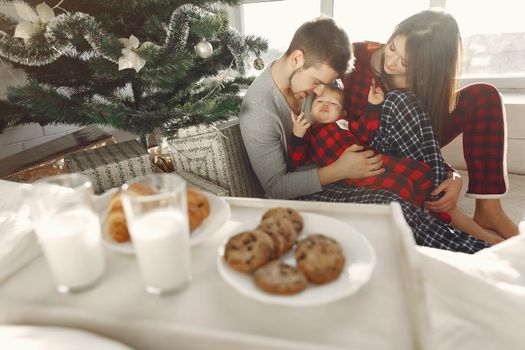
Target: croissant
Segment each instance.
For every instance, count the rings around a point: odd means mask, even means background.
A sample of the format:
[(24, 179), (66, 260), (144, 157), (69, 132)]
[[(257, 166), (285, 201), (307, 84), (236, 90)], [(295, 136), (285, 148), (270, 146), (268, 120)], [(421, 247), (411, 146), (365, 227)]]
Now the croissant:
[(210, 213), (210, 206), (207, 198), (201, 193), (189, 187), (187, 190), (188, 212), (190, 232), (194, 231), (197, 227), (201, 225), (202, 221), (208, 217)]
[(130, 237), (125, 216), (123, 212), (117, 209), (113, 209), (108, 216), (109, 236), (114, 240), (118, 242), (126, 242), (130, 240)]
[[(108, 207), (108, 233), (112, 239), (118, 242), (126, 242), (130, 240), (130, 237), (126, 220), (122, 205), (121, 197), (121, 193), (115, 193), (110, 200)], [(157, 193), (154, 189), (146, 185), (139, 183), (134, 183), (128, 187), (128, 193), (135, 195), (147, 195)]]

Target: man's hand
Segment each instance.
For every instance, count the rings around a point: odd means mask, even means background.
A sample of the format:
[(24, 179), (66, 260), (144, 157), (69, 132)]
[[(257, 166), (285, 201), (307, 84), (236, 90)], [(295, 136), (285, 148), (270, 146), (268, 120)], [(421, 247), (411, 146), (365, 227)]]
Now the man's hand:
[(304, 117), (304, 112), (300, 113), (297, 117), (293, 111), (291, 113), (291, 117), (293, 125), (293, 134), (297, 137), (301, 138), (305, 136), (306, 131), (310, 126), (310, 125)]
[(373, 78), (370, 88), (368, 96), (368, 102), (374, 105), (378, 105), (384, 102), (384, 93), (381, 88), (376, 86), (375, 80)]
[(434, 212), (445, 212), (449, 211), (455, 207), (457, 203), (459, 195), (461, 191), (462, 185), (462, 181), (461, 177), (458, 173), (454, 172), (451, 177), (442, 182), (435, 190), (431, 192), (431, 195), (436, 195), (440, 193), (440, 192), (444, 192), (444, 196), (435, 201), (425, 201), (425, 207)]
[(359, 145), (352, 145), (345, 150), (335, 162), (318, 170), (320, 180), (322, 186), (345, 179), (357, 179), (366, 177), (379, 175), (385, 171), (383, 167), (382, 156), (381, 154), (377, 154), (372, 150), (367, 150), (363, 151), (364, 147)]

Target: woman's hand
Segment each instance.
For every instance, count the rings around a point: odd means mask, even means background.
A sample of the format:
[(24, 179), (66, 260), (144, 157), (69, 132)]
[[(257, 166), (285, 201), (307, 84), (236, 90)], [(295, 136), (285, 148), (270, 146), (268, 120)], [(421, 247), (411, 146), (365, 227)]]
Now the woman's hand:
[(293, 127), (293, 134), (297, 137), (301, 138), (305, 136), (306, 131), (310, 126), (310, 125), (304, 117), (304, 112), (300, 113), (297, 117), (293, 111), (291, 112), (291, 116)]
[(454, 172), (451, 177), (446, 180), (438, 186), (435, 190), (431, 192), (431, 195), (437, 195), (441, 192), (445, 192), (444, 193), (443, 197), (435, 201), (425, 201), (425, 207), (434, 212), (445, 212), (450, 210), (456, 206), (458, 199), (462, 186), (462, 181), (461, 177), (458, 173)]

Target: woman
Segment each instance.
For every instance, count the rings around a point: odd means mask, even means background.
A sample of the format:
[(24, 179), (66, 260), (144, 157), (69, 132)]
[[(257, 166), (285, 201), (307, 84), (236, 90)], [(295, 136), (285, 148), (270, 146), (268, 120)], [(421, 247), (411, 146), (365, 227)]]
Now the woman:
[[(407, 18), (398, 25), (386, 45), (368, 42), (354, 44), (355, 66), (354, 71), (345, 77), (344, 83), (348, 109), (347, 116), (363, 115), (367, 100), (369, 89), (373, 78), (384, 91), (395, 89), (406, 89), (414, 93), (428, 110), (435, 136), (443, 147), (463, 132), (464, 156), (466, 160), (469, 174), (468, 196), (476, 198), (476, 205), (474, 219), (480, 226), (495, 231), (503, 238), (507, 238), (518, 233), (518, 228), (503, 211), (500, 200), (508, 189), (506, 166), (506, 123), (500, 95), (494, 87), (488, 84), (473, 84), (456, 91), (456, 86), (461, 48), (461, 39), (457, 23), (451, 15), (440, 11), (426, 10)], [(444, 192), (443, 197), (436, 201), (425, 203), (428, 209), (438, 212), (446, 211), (455, 206), (462, 186), (462, 180), (449, 168), (450, 178), (437, 187), (433, 194)]]

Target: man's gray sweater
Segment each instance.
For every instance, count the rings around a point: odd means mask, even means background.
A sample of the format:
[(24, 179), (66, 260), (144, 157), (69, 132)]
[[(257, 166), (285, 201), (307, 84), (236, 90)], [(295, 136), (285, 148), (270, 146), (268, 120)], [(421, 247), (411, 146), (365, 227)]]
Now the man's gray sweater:
[[(321, 191), (321, 186), (316, 168), (298, 171), (291, 171), (288, 158), (287, 146), (292, 134), (292, 123), (290, 115), (291, 110), (282, 94), (273, 80), (271, 73), (271, 66), (268, 66), (252, 84), (249, 88), (242, 102), (240, 113), (240, 128), (250, 161), (255, 172), (268, 197), (290, 199), (316, 192)], [(310, 104), (305, 104), (302, 109), (307, 110)]]

